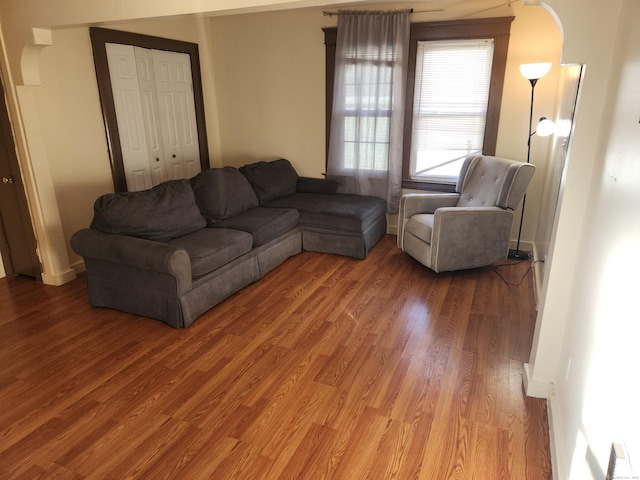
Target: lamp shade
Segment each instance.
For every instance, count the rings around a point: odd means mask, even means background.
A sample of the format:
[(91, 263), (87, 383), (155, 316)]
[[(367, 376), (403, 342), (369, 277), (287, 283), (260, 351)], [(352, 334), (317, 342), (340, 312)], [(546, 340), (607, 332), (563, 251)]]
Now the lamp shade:
[(545, 137), (550, 135), (554, 133), (555, 129), (555, 123), (545, 117), (540, 118), (540, 119), (535, 132), (538, 136)]
[(537, 80), (541, 78), (548, 73), (551, 67), (552, 63), (550, 62), (545, 62), (543, 63), (536, 63), (524, 64), (520, 65), (520, 71), (523, 77), (530, 80)]

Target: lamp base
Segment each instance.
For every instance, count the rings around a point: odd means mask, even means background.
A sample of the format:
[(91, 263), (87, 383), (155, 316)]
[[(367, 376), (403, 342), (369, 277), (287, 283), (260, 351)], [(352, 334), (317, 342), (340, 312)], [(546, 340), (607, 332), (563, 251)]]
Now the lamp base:
[(510, 259), (517, 260), (526, 260), (530, 258), (530, 257), (529, 253), (521, 250), (511, 249), (508, 254), (508, 258)]

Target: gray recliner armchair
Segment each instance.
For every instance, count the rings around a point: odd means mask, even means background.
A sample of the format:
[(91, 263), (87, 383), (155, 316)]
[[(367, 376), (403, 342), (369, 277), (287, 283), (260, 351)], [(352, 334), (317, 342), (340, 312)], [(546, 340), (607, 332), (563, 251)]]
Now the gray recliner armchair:
[(462, 166), (456, 187), (456, 193), (441, 193), (407, 194), (402, 196), (399, 209), (397, 243), (399, 248), (427, 267), (437, 272), (467, 269), (485, 266), (504, 259), (508, 256), (514, 211), (522, 201), (535, 169), (532, 164), (476, 154), (467, 157)]

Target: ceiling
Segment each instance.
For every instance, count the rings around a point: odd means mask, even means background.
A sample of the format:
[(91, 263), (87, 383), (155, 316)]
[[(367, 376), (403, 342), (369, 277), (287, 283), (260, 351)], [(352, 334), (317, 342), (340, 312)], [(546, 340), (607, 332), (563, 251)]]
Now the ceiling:
[[(330, 3), (324, 10), (328, 12), (337, 12), (343, 9), (358, 10), (387, 9), (405, 9), (413, 8), (415, 14), (429, 15), (429, 19), (455, 19), (490, 16), (507, 16), (513, 14), (511, 6), (517, 3), (528, 4), (537, 3), (537, 0), (426, 0), (411, 2), (397, 0), (373, 0), (362, 2), (348, 2)], [(204, 14), (208, 16), (220, 16), (274, 11), (311, 9), (323, 8), (316, 2), (303, 2), (279, 3), (257, 7), (220, 10)]]

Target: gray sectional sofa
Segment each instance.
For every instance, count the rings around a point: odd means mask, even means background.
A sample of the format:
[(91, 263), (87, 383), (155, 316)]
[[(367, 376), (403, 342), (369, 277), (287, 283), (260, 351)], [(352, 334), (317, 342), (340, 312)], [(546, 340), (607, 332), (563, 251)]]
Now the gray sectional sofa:
[(90, 305), (112, 308), (160, 320), (174, 327), (188, 327), (198, 316), (247, 285), (258, 280), (289, 257), (305, 250), (337, 254), (362, 259), (386, 232), (386, 203), (380, 198), (337, 193), (336, 181), (299, 177), (289, 161), (282, 159), (270, 162), (257, 162), (238, 169), (231, 167), (208, 169), (191, 179), (166, 182), (146, 191), (106, 194), (97, 199), (94, 206), (94, 217), (90, 227), (76, 232), (71, 239), (72, 249), (84, 258)]

